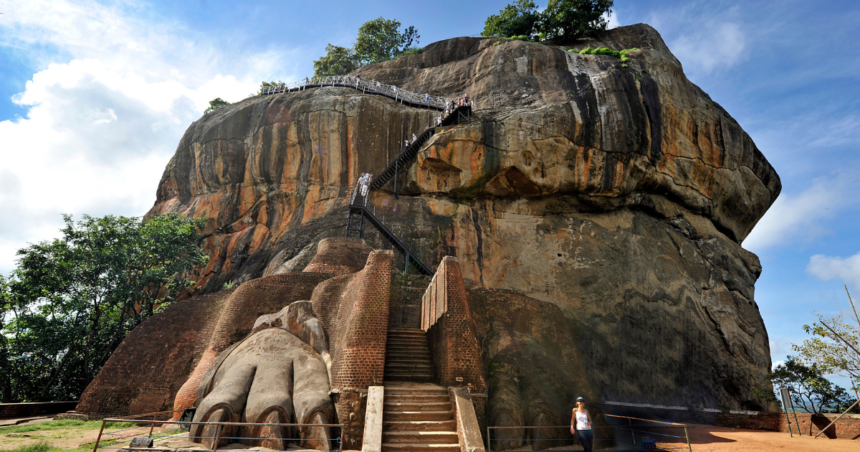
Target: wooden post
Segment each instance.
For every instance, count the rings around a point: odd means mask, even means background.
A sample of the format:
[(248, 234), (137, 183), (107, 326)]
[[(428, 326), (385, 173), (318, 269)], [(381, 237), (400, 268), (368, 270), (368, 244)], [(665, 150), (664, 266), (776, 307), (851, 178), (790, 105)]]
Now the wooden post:
[(98, 436), (93, 449), (93, 452), (96, 452), (98, 448), (100, 440), (101, 437), (105, 426), (105, 421), (103, 420)]
[(687, 442), (689, 452), (692, 452), (691, 446), (687, 429), (687, 428), (686, 424), (684, 427), (685, 435)]

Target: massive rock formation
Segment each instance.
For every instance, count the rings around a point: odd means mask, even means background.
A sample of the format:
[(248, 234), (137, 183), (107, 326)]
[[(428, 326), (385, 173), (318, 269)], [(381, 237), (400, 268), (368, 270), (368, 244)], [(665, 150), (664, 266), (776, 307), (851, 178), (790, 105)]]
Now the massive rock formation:
[[(649, 25), (621, 27), (568, 47), (496, 39), (458, 38), (431, 44), (422, 53), (359, 69), (358, 74), (409, 90), (451, 97), (468, 93), (477, 103), (471, 124), (448, 127), (435, 135), (397, 182), (404, 190), (398, 199), (388, 187), (371, 195), (372, 210), (427, 264), (435, 267), (445, 255), (457, 256), (470, 289), (469, 298), (489, 380), (489, 422), (546, 425), (565, 421), (559, 411), (572, 402), (574, 377), (590, 380), (581, 389), (601, 400), (706, 407), (762, 409), (767, 402), (756, 397), (755, 388), (770, 386), (765, 377), (770, 367), (767, 333), (754, 300), (754, 284), (762, 269), (756, 256), (742, 248), (741, 243), (782, 189), (777, 174), (734, 119), (684, 76), (682, 66)], [(209, 219), (206, 247), (212, 259), (198, 279), (205, 291), (218, 291), (226, 281), (243, 281), (305, 266), (319, 238), (344, 234), (348, 194), (362, 172), (379, 173), (407, 139), (431, 121), (434, 114), (346, 88), (329, 87), (265, 97), (254, 97), (206, 115), (188, 129), (162, 179), (152, 214), (176, 211)], [(610, 56), (569, 53), (568, 48), (606, 46), (617, 50), (633, 48), (629, 64)], [(385, 245), (370, 233), (369, 242), (379, 249)]]

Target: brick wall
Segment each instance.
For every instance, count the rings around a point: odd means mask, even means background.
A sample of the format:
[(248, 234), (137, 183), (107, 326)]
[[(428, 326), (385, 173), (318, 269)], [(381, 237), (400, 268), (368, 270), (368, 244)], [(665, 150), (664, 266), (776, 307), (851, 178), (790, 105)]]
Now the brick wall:
[(343, 436), (345, 449), (360, 448), (366, 397), (368, 386), (382, 384), (383, 378), (388, 319), (391, 275), (392, 251), (373, 251), (369, 256), (363, 270), (355, 274), (340, 276), (321, 283), (314, 292), (312, 298), (315, 313), (322, 323), (329, 336), (329, 347), (332, 358), (332, 386), (335, 391), (335, 405), (340, 423), (345, 424)]
[(144, 322), (130, 333), (115, 351), (82, 395), (75, 410), (91, 418), (149, 412), (170, 409), (174, 396), (202, 353), (214, 326), (224, 300), (231, 293), (222, 293), (200, 296), (171, 305)]
[(307, 272), (327, 273), (333, 276), (338, 276), (358, 272), (364, 268), (369, 254), (372, 250), (362, 239), (337, 237), (338, 238), (327, 238), (320, 241), (318, 245), (317, 254), (303, 271)]
[(447, 255), (441, 262), (422, 300), (422, 328), (428, 333), (428, 340), (434, 360), (438, 380), (442, 386), (470, 386), (473, 393), (486, 393), (487, 387), (481, 357), (481, 349), (475, 331), (474, 323), (467, 299), (467, 294), (458, 259)]

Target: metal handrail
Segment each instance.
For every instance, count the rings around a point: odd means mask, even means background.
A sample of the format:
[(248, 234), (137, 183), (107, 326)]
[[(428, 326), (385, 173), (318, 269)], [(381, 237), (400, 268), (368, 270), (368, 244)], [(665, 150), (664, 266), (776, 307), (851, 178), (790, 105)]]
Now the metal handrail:
[[(368, 93), (383, 95), (406, 103), (433, 108), (441, 111), (446, 109), (449, 105), (448, 99), (443, 97), (411, 92), (393, 85), (384, 84), (375, 80), (366, 80), (356, 76), (316, 76), (299, 82), (281, 83), (271, 85), (263, 89), (261, 95), (267, 95), (298, 91), (310, 88), (328, 86), (350, 87)], [(470, 98), (470, 104), (475, 104)]]

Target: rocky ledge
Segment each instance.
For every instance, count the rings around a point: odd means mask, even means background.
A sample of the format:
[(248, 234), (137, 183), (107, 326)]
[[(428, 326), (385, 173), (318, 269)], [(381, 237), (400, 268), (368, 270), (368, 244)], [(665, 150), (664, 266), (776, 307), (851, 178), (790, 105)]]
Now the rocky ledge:
[[(400, 197), (392, 193), (393, 183), (371, 195), (372, 210), (427, 264), (435, 267), (445, 255), (457, 255), (471, 288), (473, 309), (489, 319), (507, 312), (538, 312), (521, 323), (487, 320), (484, 363), (491, 372), (496, 361), (506, 363), (503, 373), (490, 378), (499, 394), (521, 392), (519, 376), (553, 353), (533, 351), (534, 338), (559, 337), (561, 349), (573, 349), (603, 400), (706, 407), (765, 408), (755, 389), (769, 385), (765, 377), (770, 368), (767, 333), (754, 300), (754, 284), (762, 269), (757, 258), (740, 244), (780, 193), (780, 178), (738, 123), (685, 76), (681, 65), (651, 26), (637, 25), (615, 29), (568, 47), (486, 38), (456, 38), (431, 44), (421, 53), (362, 68), (356, 74), (413, 91), (453, 97), (468, 93), (476, 102), (472, 122), (438, 132), (399, 179)], [(175, 211), (209, 219), (206, 246), (212, 261), (198, 276), (204, 291), (218, 291), (227, 280), (239, 282), (268, 274), (308, 254), (307, 248), (323, 237), (344, 235), (349, 191), (363, 172), (379, 173), (413, 133), (417, 133), (434, 117), (434, 112), (406, 107), (392, 100), (342, 88), (329, 87), (246, 100), (204, 116), (188, 129), (163, 176), (151, 214)], [(626, 64), (615, 57), (568, 52), (588, 46), (635, 50)], [(517, 307), (498, 307), (480, 290), (503, 290), (516, 294)], [(375, 248), (385, 247), (372, 232), (367, 238)]]

